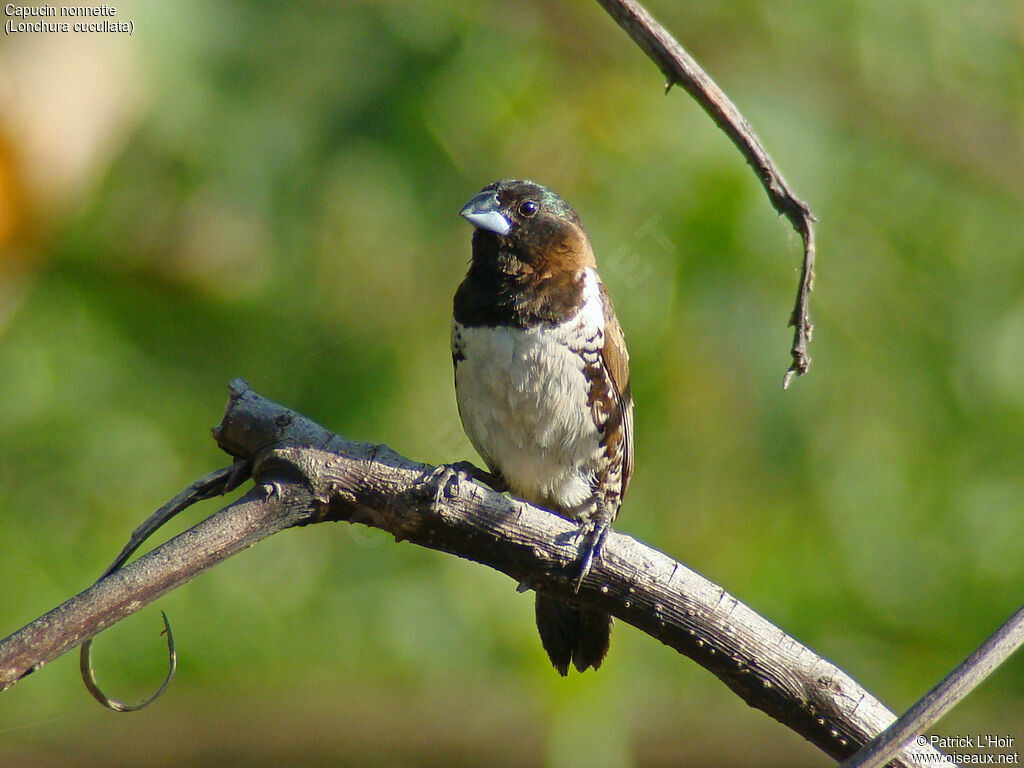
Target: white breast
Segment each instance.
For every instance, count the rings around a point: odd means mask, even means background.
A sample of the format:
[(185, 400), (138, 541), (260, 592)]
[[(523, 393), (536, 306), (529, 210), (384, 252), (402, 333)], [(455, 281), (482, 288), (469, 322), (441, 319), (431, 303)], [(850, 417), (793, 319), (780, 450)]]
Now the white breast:
[(585, 278), (585, 301), (578, 314), (559, 326), (530, 329), (453, 326), (452, 348), (462, 355), (456, 370), (456, 392), (460, 412), (467, 435), (488, 464), (502, 474), (514, 494), (537, 504), (555, 505), (564, 512), (589, 500), (594, 482), (594, 466), (599, 454), (599, 436), (588, 401), (589, 388), (581, 352), (593, 353), (602, 348), (604, 321), (596, 274), (588, 269)]

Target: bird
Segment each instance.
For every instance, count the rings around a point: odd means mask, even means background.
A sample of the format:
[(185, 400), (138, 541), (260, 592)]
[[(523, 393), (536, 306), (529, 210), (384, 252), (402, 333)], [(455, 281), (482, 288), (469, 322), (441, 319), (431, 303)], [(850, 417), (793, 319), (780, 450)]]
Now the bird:
[[(469, 268), (454, 297), (451, 343), (458, 410), (467, 437), (488, 468), (491, 486), (578, 523), (582, 555), (577, 590), (599, 552), (629, 485), (633, 467), (633, 404), (624, 336), (608, 294), (598, 274), (593, 248), (576, 212), (559, 195), (531, 180), (507, 179), (487, 185), (462, 208), (460, 215), (474, 226)], [(604, 612), (536, 592), (535, 616), (543, 647), (559, 674), (567, 676), (570, 663), (580, 672), (600, 666), (609, 648), (612, 618)]]

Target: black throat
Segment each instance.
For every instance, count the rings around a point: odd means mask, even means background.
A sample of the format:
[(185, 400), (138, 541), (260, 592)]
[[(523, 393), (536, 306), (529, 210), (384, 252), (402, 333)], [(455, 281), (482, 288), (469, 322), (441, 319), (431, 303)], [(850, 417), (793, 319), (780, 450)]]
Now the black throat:
[(583, 304), (583, 276), (565, 273), (547, 273), (531, 260), (523, 258), (506, 238), (478, 229), (473, 236), (473, 258), (466, 277), (457, 290), (454, 301), (454, 319), (463, 326), (503, 326), (523, 328), (560, 324), (575, 315)]

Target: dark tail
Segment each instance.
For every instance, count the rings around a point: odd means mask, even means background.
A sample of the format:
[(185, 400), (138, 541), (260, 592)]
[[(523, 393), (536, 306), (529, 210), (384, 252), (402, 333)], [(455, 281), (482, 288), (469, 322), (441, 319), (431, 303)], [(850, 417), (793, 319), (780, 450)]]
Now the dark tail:
[(609, 648), (612, 619), (610, 615), (596, 610), (579, 606), (537, 593), (535, 605), (537, 625), (543, 645), (552, 663), (562, 676), (566, 676), (571, 661), (580, 673), (590, 667), (598, 669)]

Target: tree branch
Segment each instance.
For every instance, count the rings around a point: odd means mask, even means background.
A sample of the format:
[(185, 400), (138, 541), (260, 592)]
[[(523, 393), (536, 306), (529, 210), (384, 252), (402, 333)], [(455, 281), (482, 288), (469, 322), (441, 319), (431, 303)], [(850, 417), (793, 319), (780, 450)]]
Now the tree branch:
[(808, 369), (811, 361), (806, 351), (814, 331), (809, 316), (809, 294), (813, 287), (815, 252), (815, 217), (808, 206), (792, 192), (752, 128), (729, 98), (674, 38), (639, 3), (632, 0), (597, 0), (607, 13), (623, 28), (641, 49), (659, 68), (666, 78), (666, 91), (678, 83), (699, 103), (720, 129), (725, 132), (755, 171), (773, 206), (779, 214), (785, 215), (802, 239), (804, 248), (800, 279), (794, 308), (788, 323), (795, 327), (791, 354), (793, 362), (784, 377), (783, 386), (787, 387), (794, 376), (803, 375)]
[[(573, 590), (577, 550), (574, 524), (549, 512), (496, 493), (456, 473), (414, 462), (382, 446), (345, 441), (309, 420), (254, 393), (243, 380), (235, 380), (223, 422), (213, 431), (216, 440), (230, 455), (250, 461), (256, 486), (244, 497), (99, 582), (0, 643), (0, 690), (220, 561), (283, 529), (326, 521), (348, 521), (386, 530), (396, 538), (486, 564), (512, 577), (517, 583), (608, 611), (703, 665), (745, 700), (801, 734), (837, 760), (849, 756), (885, 728), (895, 716), (840, 669), (790, 637), (715, 584), (658, 551), (624, 535), (612, 533), (577, 595)], [(913, 747), (920, 761), (938, 758), (932, 747)], [(897, 765), (914, 766), (907, 751)]]
[(102, 578), (92, 586), (0, 642), (0, 691), (5, 690), (22, 678), (220, 562), (279, 531), (300, 523), (303, 511), (291, 502), (291, 486), (284, 487), (283, 493), (269, 493), (266, 486), (258, 486), (242, 498), (129, 565)]
[(871, 742), (842, 764), (839, 768), (881, 768), (911, 739), (927, 730), (983, 681), (1024, 643), (1024, 608), (1021, 608), (947, 676)]

